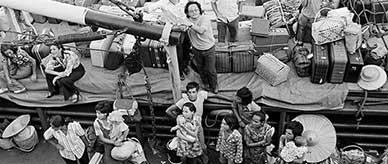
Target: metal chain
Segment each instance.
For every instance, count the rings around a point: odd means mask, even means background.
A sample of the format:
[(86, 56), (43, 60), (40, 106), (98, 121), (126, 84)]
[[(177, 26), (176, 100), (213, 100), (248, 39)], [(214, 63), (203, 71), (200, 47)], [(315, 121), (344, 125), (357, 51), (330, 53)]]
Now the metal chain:
[[(150, 112), (152, 119), (152, 140), (155, 141), (156, 137), (156, 131), (157, 133), (156, 124), (155, 115), (154, 111), (152, 95), (151, 89), (152, 89), (148, 74), (147, 73), (144, 66), (143, 67), (143, 63), (141, 63), (142, 67), (144, 73), (145, 87), (147, 91), (148, 107), (149, 105)], [(136, 42), (133, 48), (136, 54), (136, 55), (140, 55), (140, 51), (141, 41), (142, 41), (146, 40), (140, 37), (136, 36)]]

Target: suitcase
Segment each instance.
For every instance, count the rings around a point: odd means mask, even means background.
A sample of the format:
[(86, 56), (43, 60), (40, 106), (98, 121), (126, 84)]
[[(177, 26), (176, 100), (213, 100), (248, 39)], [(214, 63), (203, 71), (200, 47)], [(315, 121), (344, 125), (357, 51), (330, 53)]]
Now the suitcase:
[(344, 78), (345, 73), (347, 64), (348, 62), (347, 54), (344, 42), (344, 40), (341, 40), (330, 43), (330, 57), (329, 55), (330, 63), (328, 76), (328, 81), (331, 83), (342, 83)]
[(222, 73), (234, 72), (236, 73), (253, 71), (255, 67), (254, 52), (253, 46), (252, 42), (238, 42), (231, 44), (227, 44), (221, 43), (216, 46), (216, 68), (217, 72)]
[(313, 45), (312, 49), (313, 53), (312, 66), (312, 71), (311, 82), (313, 83), (322, 84), (326, 82), (326, 80), (329, 68), (329, 49), (328, 45), (324, 44), (326, 45)]
[(358, 81), (359, 77), (360, 74), (363, 66), (364, 66), (364, 62), (360, 50), (357, 50), (355, 54), (347, 54), (348, 60), (349, 61), (346, 68), (344, 80), (346, 82), (351, 82), (355, 83)]
[(163, 44), (158, 41), (154, 40), (147, 39), (146, 41), (142, 42), (141, 46), (139, 52), (140, 50), (141, 59), (143, 63), (144, 67), (163, 68), (168, 68), (167, 61), (166, 51), (163, 46)]
[(384, 23), (388, 21), (386, 13), (386, 11), (388, 8), (388, 0), (371, 0), (371, 5), (372, 11), (376, 13), (377, 14), (372, 14), (372, 21), (375, 23)]
[(40, 15), (35, 14), (31, 14), (32, 18), (33, 18), (35, 23), (41, 23), (42, 24), (46, 22), (47, 21), (47, 17)]

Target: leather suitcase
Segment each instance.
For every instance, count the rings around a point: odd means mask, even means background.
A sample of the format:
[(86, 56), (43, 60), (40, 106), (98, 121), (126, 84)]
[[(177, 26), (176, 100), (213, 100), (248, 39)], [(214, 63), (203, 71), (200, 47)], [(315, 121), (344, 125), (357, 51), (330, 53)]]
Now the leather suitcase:
[(328, 81), (331, 83), (342, 83), (344, 78), (345, 73), (347, 64), (348, 62), (347, 54), (344, 42), (344, 40), (340, 40), (329, 44), (331, 45), (330, 46), (330, 66), (328, 76)]
[(360, 74), (363, 66), (364, 66), (364, 62), (360, 50), (359, 50), (354, 54), (347, 54), (348, 60), (349, 61), (346, 68), (344, 80), (346, 82), (351, 82), (355, 83), (358, 81), (359, 77)]
[(167, 62), (167, 58), (165, 48), (164, 50), (163, 44), (158, 41), (152, 40), (147, 39), (146, 41), (142, 42), (141, 46), (140, 47), (140, 53), (143, 64), (145, 67), (162, 68), (168, 68)]
[(222, 73), (234, 72), (236, 73), (253, 71), (255, 67), (255, 60), (253, 52), (254, 52), (252, 42), (236, 42), (238, 43), (228, 44), (221, 43), (216, 46), (216, 68), (217, 72)]
[(313, 53), (312, 66), (312, 71), (311, 82), (313, 83), (322, 84), (326, 82), (326, 80), (329, 68), (329, 49), (328, 45), (313, 45), (312, 49)]
[(232, 67), (231, 56), (229, 52), (227, 51), (219, 51), (218, 46), (216, 48), (216, 54), (215, 52), (216, 60), (216, 69), (217, 73), (228, 73), (232, 72)]
[(371, 0), (371, 5), (372, 11), (376, 13), (377, 14), (372, 14), (372, 21), (376, 23), (384, 23), (388, 21), (387, 18), (386, 13), (385, 13), (388, 8), (388, 0)]

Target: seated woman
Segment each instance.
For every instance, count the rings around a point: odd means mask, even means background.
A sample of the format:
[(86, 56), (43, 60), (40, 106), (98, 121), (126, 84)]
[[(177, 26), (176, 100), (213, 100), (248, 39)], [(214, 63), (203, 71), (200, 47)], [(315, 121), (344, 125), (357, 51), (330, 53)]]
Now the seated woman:
[(20, 47), (16, 47), (12, 45), (1, 45), (0, 61), (2, 65), (4, 72), (4, 77), (0, 77), (0, 94), (9, 91), (9, 90), (17, 94), (26, 91), (25, 86), (17, 80), (26, 78), (30, 77), (32, 81), (36, 81), (37, 78), (36, 73), (36, 64), (35, 59), (32, 58), (24, 49)]
[(85, 70), (83, 66), (80, 61), (80, 57), (73, 52), (68, 50), (64, 50), (63, 46), (58, 44), (59, 45), (54, 45), (50, 46), (50, 54), (43, 59), (42, 58), (42, 63), (45, 68), (46, 78), (50, 94), (46, 97), (49, 98), (54, 95), (58, 94), (61, 89), (63, 92), (65, 102), (70, 98), (73, 103), (79, 102), (79, 89), (73, 84), (78, 80), (85, 74)]

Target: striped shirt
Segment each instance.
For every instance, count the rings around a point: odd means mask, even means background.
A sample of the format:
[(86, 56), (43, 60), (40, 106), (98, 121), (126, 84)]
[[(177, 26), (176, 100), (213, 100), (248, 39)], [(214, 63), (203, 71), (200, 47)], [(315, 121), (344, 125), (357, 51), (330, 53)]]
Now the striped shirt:
[(242, 136), (239, 131), (235, 129), (232, 133), (228, 135), (222, 130), (220, 133), (217, 141), (216, 150), (220, 152), (220, 154), (224, 156), (226, 158), (235, 162), (236, 163), (242, 163), (243, 159), (242, 157), (243, 153), (243, 145)]
[(62, 130), (55, 130), (50, 127), (49, 129), (45, 131), (44, 136), (45, 140), (49, 140), (53, 138), (53, 137), (57, 140), (60, 145), (64, 147), (64, 149), (59, 151), (61, 156), (64, 158), (75, 161), (78, 157), (79, 160), (82, 156), (85, 150), (85, 146), (83, 142), (80, 137), (85, 135), (85, 131), (82, 129), (81, 125), (77, 122), (73, 122), (68, 124), (67, 130), (67, 134), (64, 134)]

